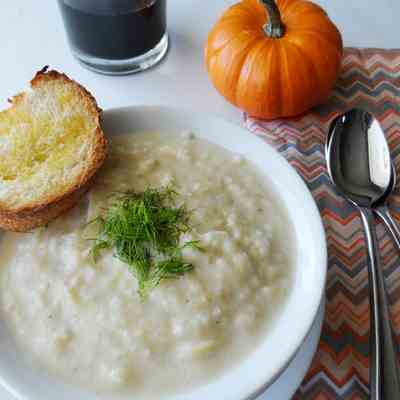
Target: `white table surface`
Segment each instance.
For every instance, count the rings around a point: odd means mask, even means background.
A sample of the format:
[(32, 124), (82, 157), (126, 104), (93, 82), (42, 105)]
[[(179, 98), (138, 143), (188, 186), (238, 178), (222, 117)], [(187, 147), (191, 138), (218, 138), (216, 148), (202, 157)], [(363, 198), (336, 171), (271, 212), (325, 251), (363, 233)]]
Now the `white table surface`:
[[(156, 68), (141, 74), (124, 77), (109, 77), (95, 74), (84, 69), (76, 63), (68, 51), (61, 20), (55, 0), (16, 0), (0, 2), (0, 35), (2, 39), (0, 61), (0, 107), (5, 107), (7, 98), (23, 90), (35, 72), (45, 65), (63, 71), (90, 89), (103, 109), (135, 104), (165, 104), (192, 108), (204, 112), (211, 112), (237, 123), (241, 123), (241, 113), (225, 102), (215, 91), (208, 80), (203, 63), (203, 46), (209, 30), (217, 17), (227, 5), (235, 2), (231, 0), (168, 0), (169, 28), (171, 43), (170, 51), (166, 60)], [(400, 25), (398, 21), (400, 14), (400, 0), (317, 0), (328, 12), (343, 34), (345, 45), (350, 46), (395, 48), (400, 46)], [(0, 400), (11, 400), (10, 396), (0, 389)]]
[[(233, 4), (234, 0), (168, 0), (169, 26), (171, 45), (168, 57), (159, 67), (145, 73), (126, 77), (105, 77), (85, 70), (77, 64), (68, 51), (62, 24), (55, 0), (43, 0), (39, 2), (32, 0), (1, 1), (0, 10), (0, 35), (2, 39), (0, 60), (0, 106), (5, 105), (5, 99), (23, 89), (34, 73), (46, 64), (65, 72), (86, 86), (93, 92), (101, 107), (105, 108), (135, 104), (166, 104), (189, 107), (203, 111), (216, 113), (240, 124), (241, 114), (222, 99), (215, 91), (208, 80), (203, 63), (203, 47), (207, 34), (217, 17), (228, 4)], [(400, 14), (400, 0), (316, 0), (325, 8), (341, 30), (346, 45), (369, 47), (400, 47), (400, 25), (398, 21)]]

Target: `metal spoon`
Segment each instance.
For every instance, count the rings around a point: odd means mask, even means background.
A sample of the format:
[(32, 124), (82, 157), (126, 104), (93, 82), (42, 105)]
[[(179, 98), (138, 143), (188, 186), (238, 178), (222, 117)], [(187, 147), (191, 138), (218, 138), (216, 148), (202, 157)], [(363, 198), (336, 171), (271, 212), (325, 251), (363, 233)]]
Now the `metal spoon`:
[(367, 112), (355, 109), (348, 112), (334, 120), (331, 126), (326, 147), (327, 166), (329, 174), (333, 183), (340, 192), (359, 210), (364, 227), (368, 251), (368, 262), (370, 285), (371, 324), (370, 335), (371, 350), (370, 373), (370, 400), (400, 400), (400, 379), (398, 371), (394, 341), (391, 325), (383, 272), (379, 263), (378, 252), (378, 245), (374, 225), (373, 207), (381, 201), (390, 186), (393, 172), (387, 143), (379, 123)]
[(394, 165), (392, 163), (392, 175), (391, 182), (386, 192), (383, 196), (374, 206), (374, 212), (382, 219), (386, 226), (388, 231), (392, 236), (395, 242), (400, 250), (400, 230), (398, 225), (393, 218), (387, 206), (388, 197), (392, 194), (395, 189), (396, 185), (396, 173)]

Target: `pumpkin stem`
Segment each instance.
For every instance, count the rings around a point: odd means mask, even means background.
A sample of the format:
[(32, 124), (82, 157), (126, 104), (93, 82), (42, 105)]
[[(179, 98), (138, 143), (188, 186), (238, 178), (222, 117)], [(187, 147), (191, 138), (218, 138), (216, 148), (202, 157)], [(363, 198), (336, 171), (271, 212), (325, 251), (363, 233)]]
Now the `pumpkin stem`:
[(284, 26), (282, 22), (280, 13), (279, 9), (274, 0), (260, 0), (264, 6), (267, 12), (268, 18), (268, 22), (263, 26), (266, 35), (272, 38), (279, 38), (283, 36), (284, 32)]

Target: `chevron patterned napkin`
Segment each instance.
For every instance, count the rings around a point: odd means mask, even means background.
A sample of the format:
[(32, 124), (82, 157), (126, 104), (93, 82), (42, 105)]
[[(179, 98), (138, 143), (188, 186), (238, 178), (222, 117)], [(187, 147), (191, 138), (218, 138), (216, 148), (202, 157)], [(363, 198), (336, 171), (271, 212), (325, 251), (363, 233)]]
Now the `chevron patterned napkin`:
[[(361, 222), (357, 212), (332, 189), (326, 169), (324, 147), (329, 124), (336, 115), (352, 107), (362, 107), (373, 113), (382, 122), (399, 175), (400, 171), (400, 50), (360, 49), (346, 48), (341, 73), (334, 91), (328, 103), (298, 118), (268, 122), (245, 117), (246, 127), (275, 147), (297, 170), (312, 191), (322, 216), (327, 236), (329, 257), (326, 313), (321, 340), (313, 363), (301, 387), (295, 396), (294, 400), (369, 400), (369, 311), (366, 249)], [(400, 339), (400, 250), (396, 248), (379, 221), (377, 228), (381, 254), (390, 294), (391, 311), (398, 344)], [(390, 205), (394, 216), (400, 223), (400, 194), (393, 194)]]

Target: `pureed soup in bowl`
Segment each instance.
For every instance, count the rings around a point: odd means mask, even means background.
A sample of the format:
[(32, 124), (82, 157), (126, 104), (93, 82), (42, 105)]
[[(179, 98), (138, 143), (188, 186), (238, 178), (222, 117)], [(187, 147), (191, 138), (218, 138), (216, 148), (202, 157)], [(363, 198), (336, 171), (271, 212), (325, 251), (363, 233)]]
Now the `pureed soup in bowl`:
[[(6, 233), (1, 242), (0, 276), (2, 287), (1, 304), (5, 321), (20, 350), (30, 355), (34, 363), (70, 383), (103, 393), (133, 394), (139, 398), (160, 398), (192, 392), (219, 380), (247, 362), (267, 338), (286, 306), (295, 282), (296, 242), (295, 230), (279, 197), (268, 185), (255, 165), (243, 156), (204, 139), (191, 130), (184, 133), (145, 132), (112, 136), (109, 157), (86, 201), (70, 213), (44, 228), (28, 234)], [(186, 272), (152, 282), (148, 290), (143, 290), (149, 280), (142, 284), (139, 267), (128, 264), (116, 247), (101, 246), (95, 258), (92, 250), (107, 237), (99, 237), (100, 228), (93, 220), (106, 215), (116, 196), (133, 192), (143, 194), (150, 190), (161, 194), (170, 189), (174, 194), (170, 200), (174, 208), (185, 208), (187, 229), (183, 229), (179, 237), (180, 261), (189, 266)]]

